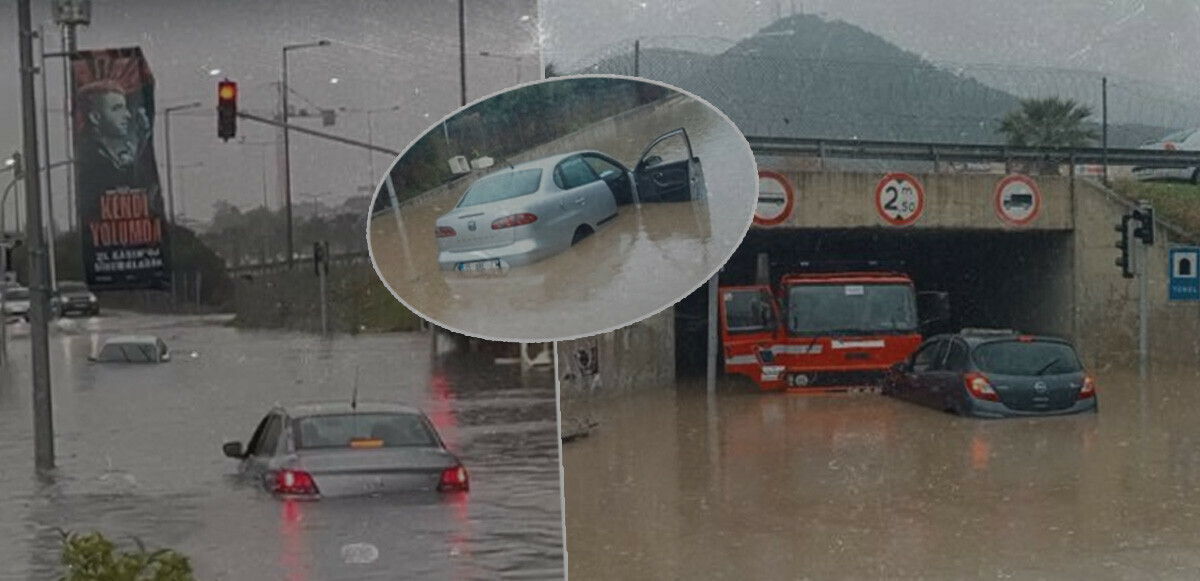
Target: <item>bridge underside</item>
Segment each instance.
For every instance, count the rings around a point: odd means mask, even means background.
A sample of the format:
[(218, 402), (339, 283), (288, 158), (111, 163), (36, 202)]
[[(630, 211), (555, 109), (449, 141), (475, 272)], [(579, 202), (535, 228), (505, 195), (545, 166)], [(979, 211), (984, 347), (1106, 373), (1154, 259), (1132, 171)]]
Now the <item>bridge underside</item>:
[[(752, 229), (721, 274), (721, 284), (755, 284), (759, 273), (760, 253), (769, 256), (769, 276), (773, 282), (785, 273), (794, 272), (802, 261), (902, 261), (902, 270), (912, 276), (919, 290), (949, 291), (953, 315), (950, 327), (992, 327), (1015, 328), (1024, 332), (1071, 336), (1073, 306), (1073, 233), (1069, 231), (1017, 231), (948, 229), (841, 228), (835, 229)], [(678, 374), (703, 373), (706, 327), (695, 322), (704, 320), (707, 312), (707, 289), (702, 287), (677, 305), (676, 348)]]

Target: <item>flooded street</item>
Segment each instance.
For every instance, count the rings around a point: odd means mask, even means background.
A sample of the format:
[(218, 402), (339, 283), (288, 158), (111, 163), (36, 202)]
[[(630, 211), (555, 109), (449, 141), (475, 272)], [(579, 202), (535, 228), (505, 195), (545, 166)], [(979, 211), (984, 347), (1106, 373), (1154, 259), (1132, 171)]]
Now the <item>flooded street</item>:
[(514, 267), (503, 275), (475, 276), (438, 270), (434, 221), (456, 204), (469, 180), (440, 195), (403, 206), (401, 221), (391, 212), (374, 218), (370, 226), (371, 250), (383, 278), (412, 308), (450, 328), (492, 338), (538, 340), (590, 334), (624, 325), (658, 311), (698, 287), (732, 252), (747, 229), (757, 192), (757, 179), (748, 148), (736, 128), (711, 112), (707, 106), (692, 100), (672, 100), (647, 113), (643, 111), (571, 136), (562, 150), (595, 149), (612, 155), (632, 168), (644, 148), (658, 135), (685, 126), (695, 153), (701, 160), (709, 197), (705, 201), (621, 206), (619, 218), (576, 246), (546, 260), (524, 267)]
[[(491, 356), (440, 349), (434, 357), (429, 334), (394, 334), (322, 339), (311, 335), (233, 329), (217, 318), (124, 315), (80, 321), (78, 333), (52, 332), (51, 339), (58, 468), (50, 480), (34, 477), (28, 341), (15, 324), (9, 348), (14, 364), (0, 373), (0, 537), (7, 539), (0, 551), (0, 580), (56, 579), (60, 546), (55, 526), (82, 532), (98, 530), (125, 547), (135, 535), (152, 548), (171, 547), (189, 556), (200, 579), (429, 579), (562, 578), (563, 556), (555, 396), (552, 372), (494, 365)], [(300, 503), (276, 501), (237, 477), (236, 462), (221, 455), (223, 441), (247, 441), (259, 420), (276, 403), (351, 398), (357, 369), (360, 399), (408, 402), (425, 410), (471, 473), (471, 492), (465, 497), (368, 498)], [(156, 366), (87, 364), (86, 357), (101, 337), (127, 333), (160, 335), (173, 350), (173, 362)]]
[(1195, 421), (1198, 373), (1190, 369), (1157, 375), (1140, 390), (1136, 376), (1110, 373), (1099, 376), (1100, 413), (1066, 417), (990, 421), (959, 418), (881, 396), (806, 396), (757, 393), (749, 382), (722, 384), (711, 406), (700, 382), (645, 395), (595, 403), (594, 413), (600, 424), (590, 437), (563, 446), (570, 574), (589, 579), (1137, 579), (1196, 579), (1200, 574), (1200, 427)]

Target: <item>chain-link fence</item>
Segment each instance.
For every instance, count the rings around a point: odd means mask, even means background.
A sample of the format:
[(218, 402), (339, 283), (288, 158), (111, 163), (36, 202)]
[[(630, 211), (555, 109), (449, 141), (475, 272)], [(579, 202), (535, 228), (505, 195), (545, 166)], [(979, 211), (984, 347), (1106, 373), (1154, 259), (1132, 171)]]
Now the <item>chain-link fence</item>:
[[(1019, 107), (1020, 99), (1054, 97), (1073, 100), (1091, 109), (1090, 121), (1099, 133), (1105, 92), (1104, 74), (1093, 71), (927, 61), (888, 45), (876, 37), (853, 37), (857, 44), (835, 48), (836, 38), (821, 46), (786, 30), (768, 31), (738, 43), (722, 38), (668, 37), (621, 42), (594, 53), (569, 72), (632, 75), (672, 84), (704, 98), (727, 114), (746, 135), (966, 143), (1000, 143), (1004, 137), (999, 131), (1002, 117)], [(1177, 90), (1117, 75), (1107, 75), (1107, 103), (1110, 147), (1134, 147), (1178, 129), (1200, 126), (1200, 99)]]

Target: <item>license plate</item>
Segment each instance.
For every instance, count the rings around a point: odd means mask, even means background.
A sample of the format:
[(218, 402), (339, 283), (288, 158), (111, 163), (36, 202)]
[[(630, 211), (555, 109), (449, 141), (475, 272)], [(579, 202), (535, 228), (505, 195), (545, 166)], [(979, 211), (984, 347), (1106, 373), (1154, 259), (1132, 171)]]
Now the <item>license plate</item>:
[(493, 259), (491, 260), (477, 261), (458, 263), (458, 270), (461, 272), (482, 272), (502, 269), (501, 268), (501, 261), (498, 259)]

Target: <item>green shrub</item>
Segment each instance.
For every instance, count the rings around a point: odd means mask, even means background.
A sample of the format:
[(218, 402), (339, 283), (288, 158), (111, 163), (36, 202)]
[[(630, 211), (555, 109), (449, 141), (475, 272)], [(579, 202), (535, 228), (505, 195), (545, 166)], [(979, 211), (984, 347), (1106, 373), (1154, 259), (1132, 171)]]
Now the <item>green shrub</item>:
[(97, 532), (86, 534), (70, 533), (60, 530), (63, 544), (62, 563), (66, 570), (60, 581), (195, 581), (189, 559), (173, 550), (165, 549), (149, 552), (141, 541), (135, 538), (136, 550), (128, 552), (118, 550), (114, 543)]

